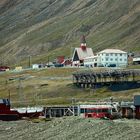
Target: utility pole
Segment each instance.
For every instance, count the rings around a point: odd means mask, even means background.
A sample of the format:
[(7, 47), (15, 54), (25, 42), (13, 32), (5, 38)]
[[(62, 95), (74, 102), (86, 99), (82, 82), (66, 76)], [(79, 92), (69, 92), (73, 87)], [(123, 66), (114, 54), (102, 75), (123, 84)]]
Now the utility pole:
[(22, 92), (21, 86), (22, 86), (20, 77), (19, 79), (18, 83), (19, 82), (18, 86), (18, 90), (19, 100), (21, 104), (21, 93), (22, 95), (21, 91)]
[(18, 89), (19, 101), (20, 103), (25, 100), (25, 95), (24, 97), (23, 91), (22, 80), (24, 80), (24, 78), (20, 77), (18, 79)]
[(48, 57), (48, 67), (49, 65), (49, 55)]
[(10, 102), (11, 99), (11, 96), (10, 89), (8, 90), (8, 94), (9, 98), (8, 96)]
[(6, 88), (8, 91), (8, 98), (10, 102), (11, 95), (9, 94), (11, 94), (10, 91), (8, 84), (8, 80), (6, 80)]
[(72, 102), (73, 112), (73, 116), (75, 116), (75, 101), (77, 101), (73, 98), (72, 97)]
[(32, 64), (31, 60), (31, 56), (29, 56), (29, 68), (31, 68), (31, 64)]

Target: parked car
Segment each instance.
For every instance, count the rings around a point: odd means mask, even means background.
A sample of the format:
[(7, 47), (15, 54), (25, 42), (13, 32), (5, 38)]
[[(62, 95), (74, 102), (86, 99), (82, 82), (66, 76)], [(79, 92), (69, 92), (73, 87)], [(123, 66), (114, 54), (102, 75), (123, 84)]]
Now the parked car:
[(109, 64), (108, 67), (116, 67), (116, 64)]
[(53, 66), (58, 67), (63, 67), (65, 65), (61, 64), (56, 64)]
[(0, 66), (0, 71), (5, 71), (10, 69), (10, 67), (6, 66)]

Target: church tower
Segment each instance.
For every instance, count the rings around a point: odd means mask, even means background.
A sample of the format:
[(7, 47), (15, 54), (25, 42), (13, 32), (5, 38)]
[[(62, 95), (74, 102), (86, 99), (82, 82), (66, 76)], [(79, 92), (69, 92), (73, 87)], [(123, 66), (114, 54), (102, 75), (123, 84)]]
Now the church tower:
[(84, 51), (86, 51), (86, 46), (87, 48), (86, 44), (86, 40), (84, 34), (81, 38), (81, 43), (80, 48)]

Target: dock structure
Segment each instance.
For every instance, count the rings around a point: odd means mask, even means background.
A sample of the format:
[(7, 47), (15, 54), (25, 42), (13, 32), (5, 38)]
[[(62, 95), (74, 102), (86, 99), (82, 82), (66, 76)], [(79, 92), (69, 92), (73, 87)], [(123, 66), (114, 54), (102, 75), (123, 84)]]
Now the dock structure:
[(90, 71), (78, 72), (73, 74), (73, 82), (77, 87), (84, 88), (94, 88), (104, 86), (109, 86), (111, 84), (117, 83), (121, 83), (121, 82), (123, 83), (140, 82), (140, 71), (139, 69), (135, 70), (119, 70), (115, 69), (113, 70), (96, 71)]

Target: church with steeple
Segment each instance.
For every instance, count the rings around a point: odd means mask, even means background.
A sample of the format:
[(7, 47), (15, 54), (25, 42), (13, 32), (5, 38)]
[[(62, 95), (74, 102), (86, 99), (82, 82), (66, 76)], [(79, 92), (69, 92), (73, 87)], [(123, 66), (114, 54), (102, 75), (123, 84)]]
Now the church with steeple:
[(75, 66), (83, 66), (84, 64), (84, 58), (93, 56), (94, 55), (93, 52), (92, 48), (88, 48), (86, 42), (85, 36), (83, 36), (85, 35), (81, 36), (81, 42), (80, 47), (74, 49), (73, 55), (72, 58), (72, 65)]

